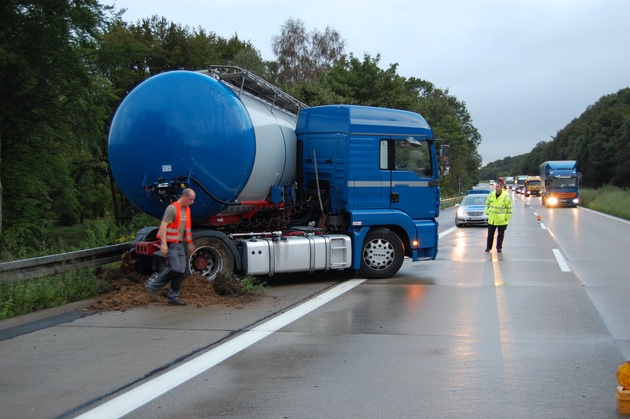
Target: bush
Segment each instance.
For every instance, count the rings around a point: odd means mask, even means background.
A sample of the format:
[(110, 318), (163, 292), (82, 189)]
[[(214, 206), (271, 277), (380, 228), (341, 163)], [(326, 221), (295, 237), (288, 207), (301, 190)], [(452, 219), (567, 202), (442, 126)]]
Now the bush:
[(217, 275), (213, 282), (213, 288), (217, 294), (224, 296), (229, 295), (238, 295), (261, 294), (265, 292), (267, 287), (266, 283), (262, 282), (251, 276), (247, 276), (241, 279), (236, 278), (233, 274), (220, 272)]

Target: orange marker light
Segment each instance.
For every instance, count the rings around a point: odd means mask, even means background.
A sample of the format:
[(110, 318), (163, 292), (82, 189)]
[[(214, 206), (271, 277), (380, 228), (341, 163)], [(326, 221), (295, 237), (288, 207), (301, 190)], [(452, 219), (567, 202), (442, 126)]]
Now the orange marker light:
[(627, 361), (619, 365), (617, 372), (617, 379), (620, 385), (624, 387), (624, 389), (630, 389), (630, 361)]

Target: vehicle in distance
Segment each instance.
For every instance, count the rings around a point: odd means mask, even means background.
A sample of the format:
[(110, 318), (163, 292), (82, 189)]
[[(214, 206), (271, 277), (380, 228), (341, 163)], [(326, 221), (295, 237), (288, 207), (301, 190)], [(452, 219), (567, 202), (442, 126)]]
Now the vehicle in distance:
[(455, 225), (458, 227), (469, 225), (487, 225), (488, 221), (488, 216), (485, 212), (485, 204), (487, 196), (491, 191), (486, 190), (471, 190), (463, 199), (461, 203), (456, 205)]
[(529, 197), (530, 196), (540, 196), (541, 184), (541, 180), (540, 176), (529, 176), (525, 182), (525, 195)]
[(525, 175), (520, 175), (516, 177), (515, 186), (515, 190), (517, 194), (524, 194), (525, 192), (525, 182), (529, 176)]
[(556, 207), (561, 206), (576, 207), (579, 203), (579, 183), (582, 175), (577, 170), (577, 162), (573, 160), (565, 160), (563, 161), (549, 161), (543, 162), (540, 166), (541, 192), (542, 204), (549, 207)]

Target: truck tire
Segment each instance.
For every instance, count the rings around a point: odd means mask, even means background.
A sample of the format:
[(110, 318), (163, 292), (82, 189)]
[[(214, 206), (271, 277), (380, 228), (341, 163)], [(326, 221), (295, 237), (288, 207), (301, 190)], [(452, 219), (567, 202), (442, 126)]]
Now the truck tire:
[(209, 281), (214, 280), (219, 272), (232, 273), (234, 269), (234, 256), (225, 243), (219, 239), (214, 237), (201, 237), (194, 240), (196, 249), (191, 256), (189, 263), (190, 269), (192, 273), (198, 273), (205, 277)]
[(360, 270), (361, 275), (368, 279), (379, 279), (391, 277), (400, 269), (404, 260), (404, 252), (402, 243), (399, 237), (389, 229), (379, 228), (369, 231), (363, 243)]

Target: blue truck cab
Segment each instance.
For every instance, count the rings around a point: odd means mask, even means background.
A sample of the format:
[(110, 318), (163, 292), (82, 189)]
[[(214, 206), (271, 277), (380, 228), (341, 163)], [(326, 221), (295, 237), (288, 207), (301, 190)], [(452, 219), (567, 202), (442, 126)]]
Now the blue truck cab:
[(579, 203), (579, 186), (580, 174), (577, 170), (577, 162), (573, 160), (567, 160), (563, 161), (546, 161), (540, 165), (541, 190), (540, 193), (543, 205), (552, 207), (559, 206), (563, 206), (576, 207)]
[[(409, 111), (350, 105), (331, 105), (302, 109), (299, 115), (296, 130), (300, 160), (301, 194), (317, 193), (326, 209), (328, 226), (335, 226), (353, 238), (352, 268), (363, 271), (366, 263), (387, 263), (392, 270), (397, 271), (403, 261), (403, 254), (414, 261), (435, 259), (438, 251), (438, 221), (440, 202), (438, 155), (432, 130), (421, 115)], [(366, 261), (365, 252), (373, 252), (377, 257)], [(446, 146), (441, 146), (440, 157), (447, 157)], [(394, 264), (388, 258), (395, 258)], [(385, 271), (383, 277), (390, 276)]]

